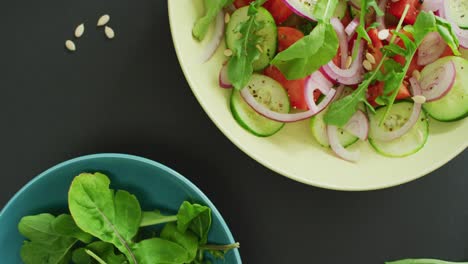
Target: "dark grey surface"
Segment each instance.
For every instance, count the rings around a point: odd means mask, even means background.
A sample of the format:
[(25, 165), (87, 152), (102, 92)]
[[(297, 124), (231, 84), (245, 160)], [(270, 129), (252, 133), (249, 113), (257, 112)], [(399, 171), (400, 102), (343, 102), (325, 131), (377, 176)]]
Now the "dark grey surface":
[[(73, 1), (65, 0), (17, 0), (0, 2), (0, 121), (0, 159), (1, 163), (0, 208), (22, 186), (37, 174), (55, 164), (80, 155), (103, 152), (116, 152), (140, 155), (163, 163), (175, 169), (198, 185), (212, 200), (224, 216), (235, 237), (242, 245), (241, 254), (245, 263), (273, 264), (296, 263), (381, 263), (385, 260), (408, 257), (435, 257), (456, 260), (468, 260), (468, 179), (466, 171), (467, 151), (441, 169), (422, 179), (399, 187), (381, 191), (354, 193), (329, 191), (303, 185), (273, 173), (241, 152), (210, 121), (193, 96), (179, 67), (172, 44), (167, 17), (167, 4), (165, 0), (114, 0), (110, 1), (88, 0)], [(101, 13), (110, 13), (117, 38), (108, 42), (93, 25)], [(64, 40), (71, 37), (75, 26), (83, 21), (88, 21), (85, 36), (77, 42), (78, 50), (74, 55), (66, 53), (63, 46)]]

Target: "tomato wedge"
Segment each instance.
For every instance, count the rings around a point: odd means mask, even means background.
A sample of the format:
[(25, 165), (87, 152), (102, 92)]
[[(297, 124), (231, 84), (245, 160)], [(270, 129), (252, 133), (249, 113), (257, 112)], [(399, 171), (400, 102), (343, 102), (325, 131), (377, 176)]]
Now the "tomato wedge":
[(240, 8), (248, 5), (252, 2), (254, 1), (252, 0), (235, 0), (233, 3), (236, 8)]
[(408, 12), (404, 19), (404, 22), (408, 24), (414, 24), (419, 13), (420, 13), (421, 7), (421, 3), (424, 1), (416, 0), (400, 0), (398, 1), (389, 1), (389, 5), (388, 10), (389, 13), (395, 16), (399, 19), (401, 18), (405, 9), (405, 7), (408, 3), (410, 6)]
[(368, 46), (368, 52), (374, 57), (375, 61), (376, 62), (371, 65), (373, 66), (373, 70), (375, 70), (377, 66), (380, 62), (382, 59), (383, 55), (381, 50), (383, 47), (382, 39), (381, 41), (378, 37), (378, 30), (374, 28), (368, 31), (368, 34), (372, 42), (372, 45)]
[(264, 3), (263, 7), (265, 8), (271, 13), (277, 24), (280, 24), (287, 20), (293, 13), (293, 11), (285, 4), (283, 0), (268, 0), (268, 1)]
[[(376, 82), (376, 83), (370, 86), (369, 87), (367, 91), (367, 100), (373, 107), (380, 106), (375, 101), (377, 97), (381, 96), (383, 93), (384, 86), (384, 82)], [(397, 95), (396, 100), (400, 100), (405, 99), (411, 97), (411, 93), (410, 93), (408, 88), (406, 82), (403, 82), (401, 86)]]
[(299, 30), (295, 28), (289, 27), (278, 27), (278, 52), (280, 52), (288, 48), (300, 39), (304, 37), (304, 34)]

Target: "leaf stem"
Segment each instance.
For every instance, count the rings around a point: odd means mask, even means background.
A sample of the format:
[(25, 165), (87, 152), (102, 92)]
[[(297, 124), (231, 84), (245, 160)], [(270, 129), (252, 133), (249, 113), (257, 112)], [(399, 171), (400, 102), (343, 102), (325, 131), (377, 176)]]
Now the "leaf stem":
[(173, 215), (171, 216), (167, 216), (156, 219), (151, 219), (146, 221), (142, 221), (140, 224), (140, 227), (152, 226), (155, 225), (167, 223), (173, 222), (177, 221), (177, 215)]
[(227, 251), (232, 249), (239, 248), (240, 247), (240, 243), (236, 242), (236, 243), (225, 245), (211, 245), (209, 244), (200, 246), (199, 248), (203, 250), (212, 250), (223, 251)]
[(85, 252), (94, 259), (100, 264), (108, 264), (97, 255), (92, 251), (87, 249), (85, 249)]

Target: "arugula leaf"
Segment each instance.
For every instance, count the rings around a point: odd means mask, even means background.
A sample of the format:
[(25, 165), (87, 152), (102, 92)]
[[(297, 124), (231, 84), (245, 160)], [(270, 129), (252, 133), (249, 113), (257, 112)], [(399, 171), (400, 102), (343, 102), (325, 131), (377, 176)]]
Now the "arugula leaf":
[(318, 0), (315, 6), (313, 11), (313, 15), (317, 20), (318, 21), (322, 22), (326, 22), (330, 20), (334, 14), (339, 1), (337, 0)]
[(195, 259), (198, 249), (198, 239), (196, 235), (189, 230), (182, 232), (179, 231), (175, 223), (169, 223), (164, 226), (161, 232), (161, 238), (174, 242), (186, 249), (189, 255), (190, 259)]
[(232, 47), (233, 55), (229, 61), (227, 71), (229, 79), (235, 88), (235, 89), (240, 90), (244, 88), (250, 80), (253, 73), (253, 62), (257, 60), (260, 56), (262, 52), (258, 49), (258, 45), (263, 41), (262, 37), (255, 33), (262, 28), (262, 23), (256, 20), (256, 15), (258, 12), (258, 6), (260, 5), (260, 1), (256, 1), (250, 4), (248, 11), (248, 15), (249, 17), (247, 21), (240, 23), (236, 31), (239, 31), (239, 37), (235, 42), (234, 46)]
[(186, 201), (180, 206), (177, 216), (177, 227), (179, 231), (184, 232), (188, 229), (195, 233), (199, 237), (200, 245), (206, 244), (207, 242), (208, 233), (211, 227), (211, 208), (197, 204), (192, 204)]
[(97, 241), (90, 244), (83, 248), (78, 248), (73, 252), (72, 261), (76, 264), (91, 264), (95, 263), (95, 262), (86, 250), (90, 251), (108, 264), (120, 264), (127, 263), (127, 260), (125, 256), (121, 254), (115, 254), (115, 249), (112, 244), (100, 241)]
[(140, 227), (162, 224), (163, 223), (173, 222), (177, 221), (177, 216), (175, 215), (168, 216), (164, 215), (158, 210), (153, 210), (155, 211), (142, 212), (142, 217), (140, 225)]
[(197, 20), (194, 26), (192, 31), (192, 35), (199, 41), (203, 40), (207, 33), (210, 25), (215, 19), (218, 14), (223, 8), (225, 6), (232, 3), (232, 0), (205, 0), (204, 5), (206, 10), (205, 15)]
[(189, 253), (185, 248), (174, 242), (159, 238), (153, 238), (144, 240), (134, 245), (131, 250), (133, 250), (138, 263), (147, 264), (177, 264), (190, 263), (192, 260)]
[(71, 254), (70, 250), (78, 240), (88, 243), (92, 240), (92, 236), (78, 229), (72, 219), (69, 215), (62, 215), (55, 217), (50, 214), (41, 214), (37, 215), (23, 217), (20, 221), (18, 227), (20, 233), (31, 241), (25, 241), (21, 249), (21, 259), (26, 264), (44, 263), (47, 264), (67, 264), (71, 258)]
[(338, 48), (338, 38), (332, 25), (328, 23), (319, 23), (312, 31), (310, 34), (301, 39), (285, 50), (276, 55), (271, 63), (277, 67), (284, 74), (286, 78), (291, 80), (304, 78), (317, 70), (322, 66), (330, 61), (336, 55)]
[(137, 263), (136, 258), (131, 249), (132, 239), (137, 233), (141, 220), (141, 210), (140, 205), (136, 197), (125, 191), (119, 190), (115, 192), (109, 188), (110, 180), (106, 175), (99, 173), (92, 174), (84, 173), (76, 177), (72, 183), (69, 192), (69, 209), (78, 226), (84, 231), (91, 234), (105, 242), (111, 243), (117, 247), (121, 252), (125, 254), (131, 263)]
[(439, 260), (433, 259), (406, 259), (402, 260), (394, 261), (390, 262), (386, 262), (386, 264), (468, 264), (468, 262), (452, 262)]
[[(369, 36), (365, 27), (366, 23), (366, 14), (373, 9), (376, 13), (377, 16), (383, 16), (384, 12), (380, 9), (376, 0), (361, 0), (361, 9), (359, 18), (360, 22), (357, 28), (356, 27), (356, 31), (358, 35), (357, 43), (359, 43), (361, 39), (363, 39), (370, 43), (372, 42)], [(372, 24), (369, 28), (373, 28), (376, 24)]]

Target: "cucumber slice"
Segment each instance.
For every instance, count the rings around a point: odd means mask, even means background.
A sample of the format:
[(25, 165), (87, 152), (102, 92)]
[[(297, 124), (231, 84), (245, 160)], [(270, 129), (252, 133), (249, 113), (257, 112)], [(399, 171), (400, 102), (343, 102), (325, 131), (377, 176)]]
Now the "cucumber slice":
[(445, 0), (443, 1), (448, 1), (448, 5), (449, 11), (448, 9), (451, 18), (459, 27), (464, 28), (468, 28), (468, 1), (466, 0)]
[[(284, 125), (284, 123), (271, 120), (255, 112), (244, 100), (238, 90), (233, 90), (230, 103), (231, 111), (235, 119), (242, 127), (256, 136), (265, 137), (271, 136), (280, 130)], [(257, 95), (256, 97), (257, 101), (262, 103), (270, 109), (282, 113), (288, 113), (290, 110), (290, 104), (288, 95), (285, 89), (276, 81), (266, 76), (254, 73), (247, 87), (254, 96)]]
[(432, 117), (437, 120), (446, 122), (459, 120), (462, 119), (468, 115), (468, 60), (458, 57), (451, 56), (453, 57), (444, 57), (426, 66), (421, 73), (421, 78), (424, 78), (425, 75), (431, 73), (434, 69), (443, 65), (449, 61), (451, 61), (455, 64), (456, 72), (455, 82), (452, 88), (447, 95), (436, 101), (424, 104), (423, 107), (428, 113)]
[[(312, 134), (316, 141), (322, 146), (328, 148), (330, 147), (327, 134), (326, 125), (323, 119), (326, 111), (322, 111), (322, 112), (318, 114), (311, 118), (310, 126)], [(338, 130), (338, 137), (342, 146), (347, 147), (353, 144), (359, 140), (359, 138), (354, 136), (340, 128)]]
[(407, 102), (400, 102), (393, 105), (385, 122), (382, 126), (379, 126), (380, 121), (387, 109), (387, 107), (382, 107), (378, 109), (374, 115), (370, 115), (370, 126), (369, 141), (373, 148), (379, 153), (385, 156), (392, 157), (404, 157), (415, 153), (421, 149), (425, 144), (427, 140), (429, 131), (429, 124), (425, 113), (422, 110), (418, 121), (408, 133), (401, 137), (392, 141), (381, 141), (373, 139), (374, 133), (379, 130), (391, 131), (398, 129), (403, 126), (412, 113), (413, 109), (413, 103)]
[[(256, 32), (256, 34), (262, 37), (263, 41), (259, 44), (261, 48), (262, 52), (259, 58), (252, 64), (255, 71), (261, 70), (268, 66), (270, 62), (276, 54), (277, 46), (277, 29), (274, 18), (272, 16), (264, 7), (258, 7), (257, 22), (263, 25), (261, 29)], [(240, 37), (238, 30), (240, 24), (248, 20), (248, 13), (249, 5), (236, 10), (232, 15), (226, 29), (226, 44), (229, 49), (234, 50), (236, 42)]]

